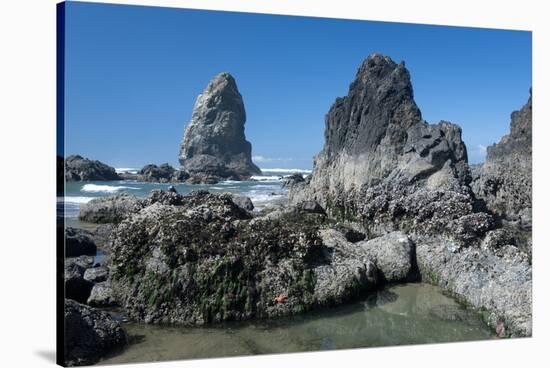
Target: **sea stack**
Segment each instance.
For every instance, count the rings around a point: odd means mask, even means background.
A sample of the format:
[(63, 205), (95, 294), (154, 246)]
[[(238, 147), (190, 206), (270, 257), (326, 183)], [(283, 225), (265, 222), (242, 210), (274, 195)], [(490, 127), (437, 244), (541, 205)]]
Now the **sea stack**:
[(502, 138), (500, 142), (488, 147), (486, 160), (479, 170), (479, 175), (473, 183), (472, 188), (477, 197), (484, 201), (488, 209), (497, 216), (522, 228), (530, 228), (532, 222), (531, 218), (532, 206), (532, 98), (530, 94), (528, 101), (519, 111), (515, 111), (511, 114), (510, 133)]
[(243, 100), (234, 78), (228, 72), (223, 72), (214, 77), (208, 84), (203, 93), (198, 96), (194, 107), (191, 120), (185, 130), (183, 141), (180, 147), (179, 160), (183, 170), (187, 171), (191, 176), (208, 178), (213, 177), (236, 180), (246, 179), (253, 175), (260, 175), (261, 171), (251, 160), (251, 144), (245, 138), (244, 126), (246, 119), (246, 115)]
[(445, 121), (432, 125), (426, 123), (422, 118), (421, 113), (414, 100), (410, 75), (403, 62), (398, 65), (388, 57), (376, 53), (369, 56), (360, 66), (346, 96), (336, 99), (325, 118), (325, 142), (323, 150), (315, 157), (313, 174), (306, 182), (297, 184), (290, 192), (292, 202), (304, 200), (316, 200), (332, 214), (356, 212), (362, 204), (357, 202), (359, 191), (383, 183), (415, 184), (434, 189), (449, 188), (457, 189), (468, 180), (466, 148), (462, 140), (460, 127)]

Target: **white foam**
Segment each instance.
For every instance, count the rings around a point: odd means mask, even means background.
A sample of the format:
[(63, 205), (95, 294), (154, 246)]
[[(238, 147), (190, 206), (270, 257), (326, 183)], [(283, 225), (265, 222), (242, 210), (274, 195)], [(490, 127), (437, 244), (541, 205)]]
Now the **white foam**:
[(280, 180), (280, 176), (252, 176), (251, 179), (259, 181), (278, 181)]
[(90, 184), (86, 184), (82, 187), (81, 191), (86, 192), (104, 192), (111, 193), (126, 189), (137, 190), (141, 189), (139, 188), (132, 187), (126, 186), (118, 186), (102, 185)]
[(140, 169), (132, 168), (115, 168), (115, 171), (118, 173), (128, 173), (137, 174), (137, 173), (139, 170)]
[(92, 200), (96, 198), (96, 197), (73, 196), (65, 196), (64, 198), (62, 197), (57, 198), (58, 202), (82, 204), (83, 203), (87, 203)]
[(261, 171), (264, 172), (273, 172), (292, 173), (296, 172), (303, 173), (311, 173), (312, 171), (313, 170), (305, 169), (291, 169), (275, 168), (271, 168), (267, 169), (261, 168)]

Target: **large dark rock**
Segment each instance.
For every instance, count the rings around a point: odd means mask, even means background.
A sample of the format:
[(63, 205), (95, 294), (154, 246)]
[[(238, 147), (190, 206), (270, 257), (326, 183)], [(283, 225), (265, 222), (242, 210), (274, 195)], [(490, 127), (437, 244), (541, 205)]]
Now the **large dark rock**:
[(486, 161), (479, 169), (478, 174), (472, 185), (475, 195), (484, 201), (488, 209), (501, 218), (530, 230), (532, 223), (531, 215), (532, 211), (532, 99), (530, 95), (528, 102), (518, 111), (514, 111), (511, 115), (510, 133), (502, 138), (500, 142), (488, 147)]
[(82, 303), (86, 302), (90, 294), (93, 284), (91, 281), (85, 279), (84, 276), (85, 270), (93, 265), (93, 257), (88, 257), (84, 256), (74, 259), (67, 259), (65, 262), (64, 278), (65, 282), (65, 296), (66, 298), (75, 300)]
[(249, 212), (237, 205), (230, 194), (217, 194), (199, 191), (186, 195), (181, 205), (166, 205), (159, 202), (147, 206), (123, 220), (113, 232), (112, 259), (110, 266), (111, 283), (116, 297), (131, 318), (150, 323), (183, 323), (200, 324), (230, 320), (241, 320), (253, 318), (267, 318), (303, 312), (317, 307), (342, 303), (359, 297), (378, 284), (378, 271), (370, 251), (349, 242), (341, 232), (334, 230), (321, 230), (327, 216), (314, 213), (302, 213), (298, 211), (287, 211), (276, 217), (269, 216), (252, 218)]
[(191, 121), (187, 126), (180, 149), (179, 160), (183, 169), (192, 175), (199, 174), (213, 177), (239, 179), (261, 174), (260, 169), (251, 161), (251, 145), (245, 138), (244, 127), (246, 116), (243, 101), (233, 77), (228, 73), (221, 73), (212, 79), (204, 91), (197, 98), (192, 115)]
[(326, 116), (325, 143), (323, 150), (315, 157), (314, 169), (308, 180), (287, 180), (286, 186), (290, 189), (290, 201), (296, 203), (308, 199), (316, 200), (333, 216), (355, 213), (364, 201), (358, 196), (359, 192), (383, 183), (398, 183), (413, 184), (430, 189), (460, 190), (469, 180), (466, 149), (461, 139), (461, 128), (445, 121), (431, 126), (422, 120), (420, 111), (414, 101), (410, 75), (403, 63), (397, 64), (387, 57), (374, 53), (363, 62), (349, 88), (348, 96), (337, 99)]
[(122, 348), (127, 342), (127, 338), (125, 333), (119, 323), (114, 320), (109, 314), (94, 309), (71, 300), (66, 299), (64, 307), (64, 327), (65, 331), (64, 342), (65, 355), (64, 359), (67, 366), (72, 366), (89, 365), (97, 363), (101, 357), (113, 350), (118, 348)]
[(97, 160), (90, 160), (77, 155), (71, 155), (65, 159), (65, 180), (70, 181), (100, 181), (121, 180), (121, 177), (116, 173), (115, 169)]
[(83, 255), (95, 255), (97, 251), (97, 248), (91, 233), (85, 230), (71, 227), (65, 227), (65, 257), (77, 257)]
[(164, 183), (172, 181), (174, 175), (176, 171), (174, 168), (167, 163), (165, 163), (158, 166), (153, 164), (149, 164), (145, 166), (138, 172), (139, 180), (143, 181), (154, 182), (159, 182)]

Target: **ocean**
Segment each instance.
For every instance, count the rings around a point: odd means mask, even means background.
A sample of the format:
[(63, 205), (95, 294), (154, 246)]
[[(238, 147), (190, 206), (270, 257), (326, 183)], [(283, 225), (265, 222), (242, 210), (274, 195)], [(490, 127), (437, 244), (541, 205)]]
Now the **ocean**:
[[(205, 184), (163, 183), (142, 182), (125, 180), (115, 181), (100, 181), (70, 182), (66, 183), (64, 198), (58, 198), (58, 216), (65, 216), (66, 224), (72, 226), (82, 226), (78, 220), (78, 215), (81, 205), (95, 198), (109, 196), (121, 193), (126, 193), (142, 197), (148, 196), (151, 191), (157, 189), (167, 190), (169, 186), (173, 185), (179, 193), (184, 194), (201, 189), (213, 192), (228, 192), (249, 197), (252, 201), (257, 211), (285, 200), (286, 191), (282, 187), (282, 178), (294, 172), (299, 172), (305, 175), (309, 174), (311, 170), (297, 169), (279, 169), (262, 169), (263, 175), (259, 176), (253, 176), (251, 181), (225, 181), (210, 185)], [(136, 172), (136, 169), (128, 168), (121, 168), (116, 171)]]

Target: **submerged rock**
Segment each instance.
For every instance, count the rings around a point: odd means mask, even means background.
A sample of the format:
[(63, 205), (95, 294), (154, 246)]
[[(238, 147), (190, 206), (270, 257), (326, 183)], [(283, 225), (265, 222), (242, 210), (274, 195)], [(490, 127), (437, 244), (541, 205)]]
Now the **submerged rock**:
[(500, 142), (488, 147), (485, 163), (479, 168), (478, 176), (471, 186), (477, 196), (484, 201), (488, 209), (501, 218), (527, 229), (531, 228), (532, 221), (531, 217), (532, 209), (532, 99), (530, 95), (528, 102), (518, 111), (513, 112), (511, 116), (510, 133), (502, 138)]
[(64, 326), (65, 330), (64, 343), (65, 356), (64, 358), (66, 366), (75, 366), (95, 364), (103, 356), (114, 349), (123, 347), (127, 342), (127, 337), (119, 323), (112, 319), (109, 314), (95, 310), (87, 306), (78, 303), (72, 300), (66, 299), (64, 307)]
[(182, 168), (193, 176), (200, 178), (197, 174), (215, 178), (228, 178), (239, 180), (255, 175), (260, 175), (261, 171), (251, 160), (251, 144), (245, 139), (244, 128), (246, 117), (243, 101), (233, 77), (228, 73), (221, 73), (212, 79), (208, 84), (203, 93), (198, 96), (193, 111), (191, 121), (186, 128), (183, 140), (180, 149), (179, 160)]
[(90, 232), (84, 230), (71, 227), (65, 227), (65, 257), (77, 257), (83, 255), (95, 255), (97, 250), (96, 245)]
[(64, 168), (66, 181), (100, 181), (121, 180), (120, 176), (116, 173), (115, 169), (99, 161), (95, 160), (93, 161), (78, 155), (71, 155), (65, 159), (65, 166)]

